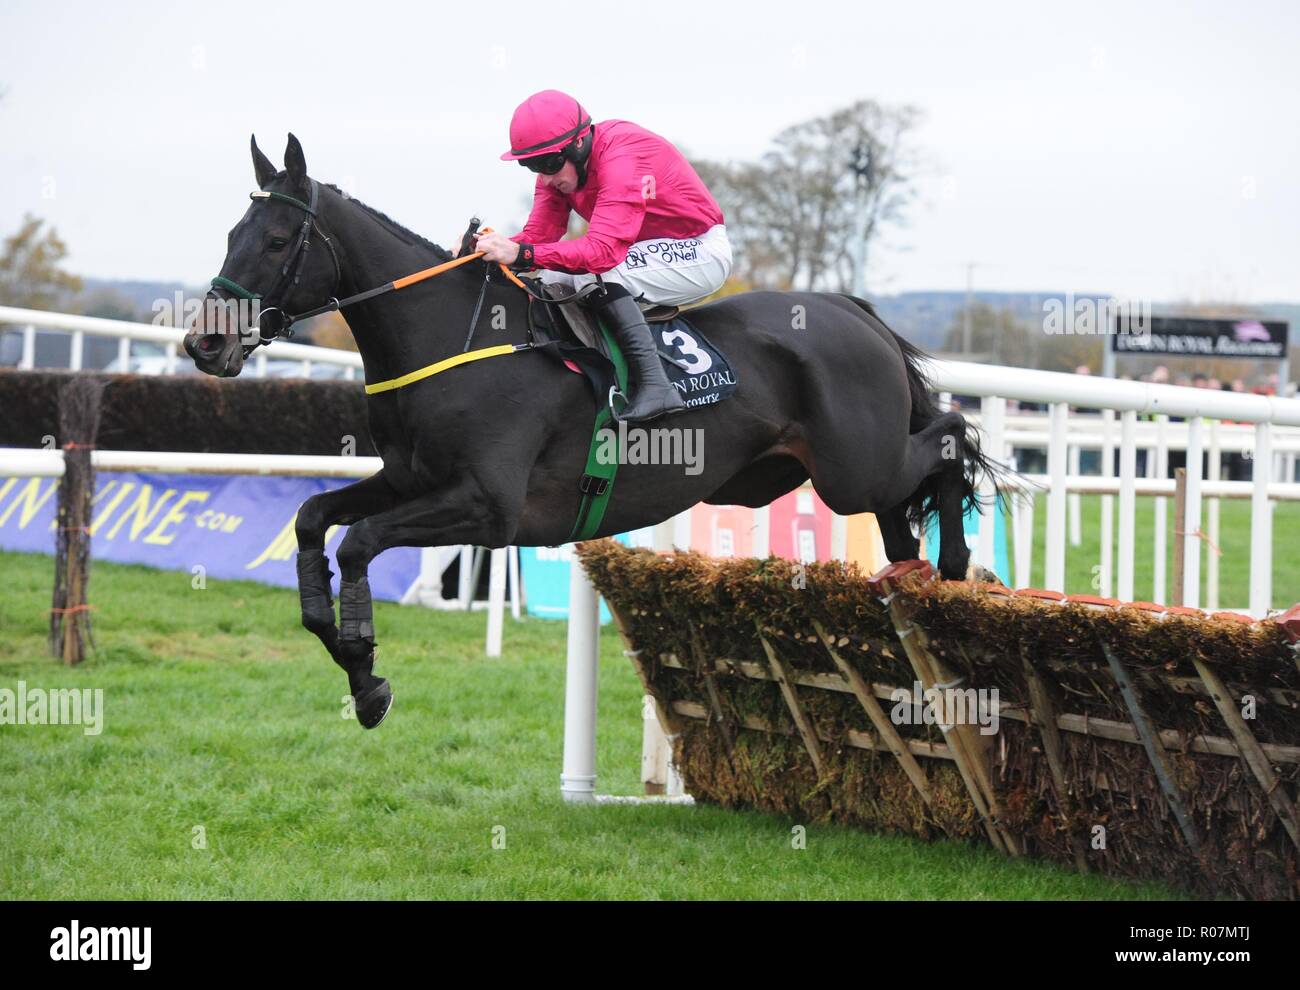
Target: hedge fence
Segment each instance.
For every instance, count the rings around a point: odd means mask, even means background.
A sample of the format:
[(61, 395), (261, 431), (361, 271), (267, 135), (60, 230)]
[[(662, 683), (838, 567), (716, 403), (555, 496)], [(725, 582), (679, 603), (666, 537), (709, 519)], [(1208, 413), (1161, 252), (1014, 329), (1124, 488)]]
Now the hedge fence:
[(802, 565), (779, 559), (712, 560), (691, 552), (664, 556), (600, 540), (578, 546), (584, 565), (613, 612), (646, 691), (653, 698), (689, 793), (699, 800), (916, 836), (986, 842), (1007, 855), (1046, 858), (1078, 870), (1167, 882), (1201, 896), (1296, 899), (1300, 827), (1295, 801), (1300, 774), (1300, 608), (1260, 623), (1235, 615), (988, 585), (938, 581), (929, 565), (916, 561), (892, 565), (871, 578), (839, 562)]
[(191, 452), (328, 455), (344, 454), (348, 436), (354, 439), (351, 454), (373, 456), (362, 383), (353, 381), (319, 381), (303, 379), (219, 379), (206, 376), (151, 376), (60, 371), (0, 371), (0, 446), (36, 448), (50, 445), (46, 438), (54, 437), (54, 447), (63, 445), (59, 430), (60, 395), (76, 379), (100, 381), (103, 385), (102, 414), (97, 443), (101, 449)]

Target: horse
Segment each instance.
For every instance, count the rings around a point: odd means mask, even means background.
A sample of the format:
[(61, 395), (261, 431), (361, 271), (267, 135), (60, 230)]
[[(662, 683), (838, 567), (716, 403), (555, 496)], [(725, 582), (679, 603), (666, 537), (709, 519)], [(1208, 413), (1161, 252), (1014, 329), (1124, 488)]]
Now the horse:
[[(568, 541), (583, 495), (578, 488), (591, 442), (595, 400), (586, 381), (563, 364), (530, 348), (528, 294), (478, 258), (394, 293), (369, 290), (453, 259), (454, 255), (331, 185), (310, 178), (300, 142), (290, 133), (281, 171), (250, 141), (257, 192), (229, 236), (226, 256), (208, 297), (216, 305), (244, 298), (263, 304), (255, 325), (215, 326), (207, 305), (185, 334), (184, 347), (200, 371), (225, 378), (238, 375), (253, 348), (285, 332), (293, 312), (342, 306), (362, 357), (367, 384), (395, 379), (458, 353), (466, 327), (483, 309), (494, 317), (479, 338), (513, 346), (500, 355), (366, 396), (369, 430), (383, 466), (373, 476), (305, 500), (295, 519), (301, 619), (347, 675), (359, 724), (372, 729), (386, 717), (394, 696), (388, 681), (375, 675), (376, 641), (367, 572), (370, 562), (387, 548), (469, 544), (489, 547), (558, 545)], [(762, 507), (807, 481), (835, 514), (875, 513), (890, 561), (916, 559), (920, 548), (914, 530), (937, 516), (940, 533), (939, 573), (944, 579), (963, 579), (969, 562), (962, 516), (979, 501), (980, 478), (1006, 470), (985, 455), (963, 416), (936, 406), (923, 367), (927, 355), (886, 326), (868, 301), (836, 292), (748, 291), (688, 309), (689, 322), (729, 358), (739, 384), (733, 395), (717, 405), (690, 408), (669, 420), (674, 429), (695, 430), (704, 455), (691, 471), (663, 463), (623, 463), (596, 537), (660, 523), (700, 502)], [(349, 527), (336, 553), (341, 583), (336, 624), (324, 536), (335, 524)]]

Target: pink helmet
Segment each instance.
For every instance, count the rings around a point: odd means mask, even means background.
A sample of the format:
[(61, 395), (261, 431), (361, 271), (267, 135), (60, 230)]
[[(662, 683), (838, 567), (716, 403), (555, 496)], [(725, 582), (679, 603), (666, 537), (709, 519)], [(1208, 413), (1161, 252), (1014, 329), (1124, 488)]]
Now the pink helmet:
[(505, 162), (563, 150), (593, 123), (576, 99), (557, 90), (544, 90), (529, 97), (515, 111), (510, 124), (511, 149), (499, 157)]

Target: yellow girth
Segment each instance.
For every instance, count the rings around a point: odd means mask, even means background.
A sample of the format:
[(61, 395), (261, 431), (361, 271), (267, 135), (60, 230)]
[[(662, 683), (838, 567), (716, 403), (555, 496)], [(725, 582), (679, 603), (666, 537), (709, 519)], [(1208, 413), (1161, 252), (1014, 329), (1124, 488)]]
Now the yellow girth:
[(513, 353), (521, 349), (528, 349), (528, 345), (503, 344), (462, 353), (411, 372), (397, 378), (366, 385), (365, 392), (369, 395), (398, 389), (462, 364), (479, 360)]

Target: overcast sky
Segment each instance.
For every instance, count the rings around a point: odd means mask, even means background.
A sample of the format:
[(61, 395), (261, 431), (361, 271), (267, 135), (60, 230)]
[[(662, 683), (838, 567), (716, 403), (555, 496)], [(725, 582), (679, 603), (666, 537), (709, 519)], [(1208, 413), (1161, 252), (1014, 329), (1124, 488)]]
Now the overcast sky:
[(756, 158), (781, 128), (862, 98), (917, 105), (926, 115), (915, 141), (929, 163), (906, 227), (892, 230), (874, 250), (868, 293), (962, 288), (972, 261), (976, 289), (1104, 291), (1158, 300), (1298, 301), (1300, 290), (1300, 4), (1293, 2), (890, 3), (713, 3), (382, 3), (176, 2), (63, 3), (2, 0), (0, 30), (0, 233), (11, 233), (27, 211), (53, 221), (71, 248), (70, 268), (90, 276), (204, 282), (220, 268), (227, 231), (244, 211), (253, 181), (247, 142), (251, 131), (278, 165), (290, 129), (302, 140), (311, 174), (337, 183), (410, 227), (446, 244), (473, 213), (499, 229), (518, 230), (532, 185), (523, 168), (499, 161), (513, 107), (536, 89), (560, 88), (578, 97), (595, 117), (631, 119), (671, 139), (690, 155), (716, 159)]

